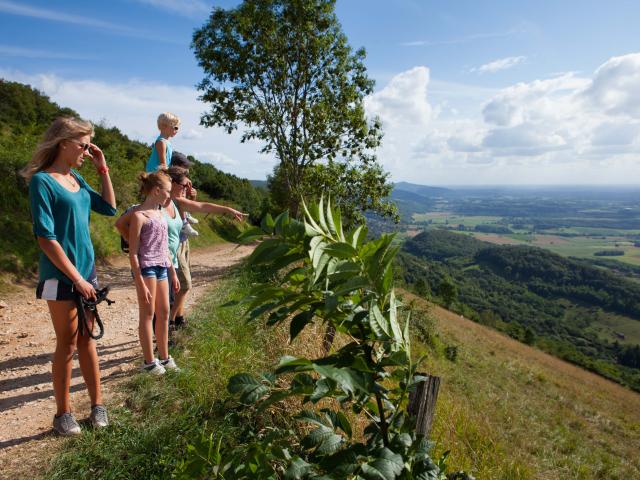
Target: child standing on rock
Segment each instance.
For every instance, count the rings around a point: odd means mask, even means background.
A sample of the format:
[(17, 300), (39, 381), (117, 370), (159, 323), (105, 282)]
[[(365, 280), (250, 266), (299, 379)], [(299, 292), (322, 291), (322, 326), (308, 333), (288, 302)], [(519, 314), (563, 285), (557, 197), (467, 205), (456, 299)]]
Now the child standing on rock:
[[(165, 172), (153, 172), (140, 174), (141, 194), (146, 198), (131, 216), (129, 231), (129, 254), (139, 303), (139, 336), (144, 358), (142, 370), (154, 375), (162, 375), (168, 370), (178, 370), (174, 360), (168, 353), (169, 288), (173, 288), (175, 292), (179, 291), (180, 285), (175, 272), (168, 246), (168, 229), (167, 220), (160, 209), (170, 203), (171, 179)], [(153, 352), (153, 334), (152, 321), (155, 312), (156, 324), (155, 332), (159, 358), (155, 358)]]

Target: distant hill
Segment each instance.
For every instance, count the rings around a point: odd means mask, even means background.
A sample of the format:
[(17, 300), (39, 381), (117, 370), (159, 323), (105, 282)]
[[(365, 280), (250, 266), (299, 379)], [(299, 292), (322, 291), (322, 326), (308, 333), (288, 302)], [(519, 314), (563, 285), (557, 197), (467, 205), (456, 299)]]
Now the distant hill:
[(254, 187), (259, 188), (267, 189), (268, 183), (267, 185), (267, 180), (249, 180), (249, 181)]
[[(2, 231), (0, 238), (0, 272), (27, 273), (35, 270), (38, 251), (31, 227), (27, 185), (18, 172), (30, 159), (41, 136), (55, 118), (62, 115), (79, 116), (73, 110), (58, 106), (46, 96), (29, 86), (0, 79), (0, 192), (0, 227)], [(142, 170), (150, 152), (150, 146), (130, 139), (116, 128), (96, 125), (94, 142), (102, 148), (109, 164), (119, 209), (137, 202), (137, 174)], [(192, 157), (191, 176), (195, 186), (200, 191), (203, 200), (208, 198), (231, 203), (246, 212), (250, 213), (253, 220), (258, 220), (264, 207), (264, 193), (251, 185), (249, 181), (222, 172), (209, 164), (203, 163)], [(119, 250), (118, 238), (113, 227), (113, 220), (95, 214), (92, 218), (92, 235), (98, 259)], [(86, 166), (80, 172), (97, 189), (98, 180), (94, 169)], [(215, 236), (209, 225), (209, 221), (200, 227), (204, 239)]]
[(529, 343), (640, 391), (640, 283), (582, 261), (565, 258), (543, 249), (525, 246), (494, 246), (465, 235), (445, 230), (430, 230), (419, 234), (405, 242), (399, 260), (401, 274), (407, 283), (438, 299), (441, 295), (439, 289), (443, 282), (452, 284), (457, 288), (458, 296), (452, 308), (468, 317), (507, 333), (516, 339)]
[(454, 192), (450, 189), (441, 187), (437, 187), (414, 184), (406, 182), (398, 182), (394, 184), (394, 190), (404, 191), (414, 193), (424, 197), (436, 197), (445, 195)]

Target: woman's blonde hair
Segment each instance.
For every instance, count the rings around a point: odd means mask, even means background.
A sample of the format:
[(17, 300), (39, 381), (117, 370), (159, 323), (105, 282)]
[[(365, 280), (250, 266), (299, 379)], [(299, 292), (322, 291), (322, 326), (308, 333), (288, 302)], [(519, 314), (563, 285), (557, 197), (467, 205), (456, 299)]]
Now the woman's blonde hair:
[(138, 178), (140, 185), (140, 196), (144, 197), (150, 193), (153, 188), (157, 187), (161, 187), (167, 183), (171, 184), (171, 177), (164, 171), (160, 170), (153, 173), (143, 172), (139, 174)]
[(158, 115), (157, 122), (158, 128), (160, 128), (164, 125), (165, 126), (178, 126), (180, 123), (180, 118), (175, 115), (169, 112), (165, 112)]
[(89, 122), (78, 118), (70, 117), (58, 117), (50, 126), (44, 134), (43, 138), (37, 147), (30, 162), (19, 173), (29, 182), (35, 173), (45, 170), (51, 166), (57, 157), (59, 145), (63, 140), (73, 139), (87, 135), (93, 136), (94, 132), (93, 125)]

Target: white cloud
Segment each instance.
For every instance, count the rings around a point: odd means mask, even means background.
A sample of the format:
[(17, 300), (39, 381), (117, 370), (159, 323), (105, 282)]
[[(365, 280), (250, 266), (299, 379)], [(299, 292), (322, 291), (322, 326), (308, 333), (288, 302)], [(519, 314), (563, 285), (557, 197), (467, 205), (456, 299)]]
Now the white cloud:
[(513, 56), (495, 60), (491, 62), (484, 64), (479, 67), (471, 69), (471, 72), (488, 73), (495, 73), (495, 72), (512, 68), (519, 64), (523, 63), (527, 58), (524, 56)]
[(5, 56), (25, 58), (63, 59), (70, 60), (86, 60), (94, 58), (94, 57), (84, 55), (72, 54), (61, 52), (55, 52), (33, 49), (18, 47), (7, 45), (0, 45), (0, 56)]
[[(417, 67), (398, 74), (367, 102), (367, 114), (378, 113), (383, 118), (385, 135), (379, 157), (394, 179), (426, 183), (464, 184), (499, 183), (628, 183), (640, 177), (640, 162), (636, 161), (640, 153), (640, 52), (608, 59), (591, 75), (580, 75), (571, 72), (517, 84), (495, 91), (476, 89), (474, 97), (461, 95), (458, 89), (441, 88), (436, 99), (426, 67)], [(435, 114), (439, 105), (446, 106), (440, 115)], [(462, 111), (462, 115), (449, 113), (455, 110)], [(428, 75), (417, 75), (422, 70)]]
[(198, 157), (198, 152), (214, 152), (218, 155), (201, 159), (211, 161), (225, 171), (251, 179), (261, 179), (271, 172), (276, 161), (271, 157), (259, 154), (260, 145), (255, 142), (240, 143), (240, 135), (236, 133), (230, 135), (220, 128), (205, 128), (199, 125), (201, 113), (207, 110), (207, 106), (198, 100), (199, 93), (192, 87), (147, 82), (133, 79), (122, 83), (112, 84), (97, 80), (70, 80), (51, 74), (30, 75), (19, 72), (0, 69), (0, 77), (30, 85), (46, 94), (59, 105), (72, 108), (85, 118), (95, 121), (104, 120), (107, 125), (117, 127), (131, 138), (150, 144), (157, 135), (156, 119), (159, 113), (169, 111), (181, 117), (181, 128), (178, 134), (172, 141), (175, 150)]
[(8, 14), (51, 21), (71, 24), (86, 28), (96, 28), (116, 34), (134, 37), (152, 39), (156, 41), (171, 43), (175, 43), (174, 41), (163, 36), (157, 36), (138, 27), (130, 27), (123, 25), (92, 18), (88, 16), (62, 12), (5, 0), (0, 0), (0, 11)]
[(369, 116), (379, 116), (384, 123), (403, 124), (418, 128), (425, 127), (431, 119), (433, 110), (427, 99), (427, 93), (429, 81), (429, 68), (420, 66), (399, 74), (392, 78), (388, 85), (381, 90), (365, 98), (365, 108)]
[(406, 47), (412, 47), (450, 45), (462, 44), (481, 40), (507, 37), (519, 33), (523, 32), (523, 28), (514, 28), (507, 31), (499, 32), (493, 32), (473, 34), (465, 36), (454, 38), (439, 40), (422, 40), (403, 42), (399, 45)]
[(212, 5), (211, 3), (200, 0), (135, 0), (140, 3), (147, 4), (157, 8), (160, 8), (170, 12), (189, 17), (200, 17), (207, 14), (211, 11)]
[(598, 108), (607, 113), (615, 115), (621, 114), (640, 120), (640, 52), (621, 56), (613, 57), (598, 68), (594, 75), (592, 83), (584, 92), (585, 96)]
[(217, 152), (197, 152), (193, 155), (200, 160), (212, 164), (218, 168), (224, 170), (224, 167), (235, 166), (240, 163), (236, 160), (223, 153)]

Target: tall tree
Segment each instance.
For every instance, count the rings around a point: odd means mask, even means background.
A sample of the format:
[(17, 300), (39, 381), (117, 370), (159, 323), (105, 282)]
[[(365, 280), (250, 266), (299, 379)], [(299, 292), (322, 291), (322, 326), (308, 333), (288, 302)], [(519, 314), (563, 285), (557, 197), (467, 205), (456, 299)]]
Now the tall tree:
[[(374, 154), (382, 136), (379, 122), (366, 120), (363, 104), (364, 97), (372, 92), (374, 83), (366, 74), (364, 49), (352, 51), (334, 12), (334, 0), (245, 0), (238, 7), (228, 10), (215, 8), (206, 24), (194, 33), (193, 48), (205, 75), (199, 86), (204, 101), (210, 104), (210, 110), (201, 117), (202, 125), (223, 127), (230, 133), (237, 129), (242, 129), (242, 141), (257, 139), (265, 142), (261, 152), (274, 154), (280, 162), (278, 172), (292, 212), (296, 215), (299, 198), (303, 193), (308, 167), (321, 163), (328, 167), (338, 162), (360, 166), (360, 181), (377, 182), (371, 192), (385, 192), (387, 176), (374, 173), (381, 171)], [(374, 201), (360, 207), (376, 209), (383, 214), (394, 211), (383, 201)]]

